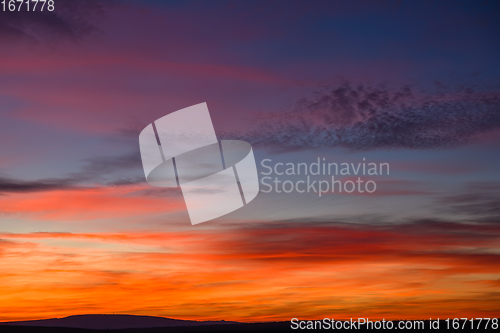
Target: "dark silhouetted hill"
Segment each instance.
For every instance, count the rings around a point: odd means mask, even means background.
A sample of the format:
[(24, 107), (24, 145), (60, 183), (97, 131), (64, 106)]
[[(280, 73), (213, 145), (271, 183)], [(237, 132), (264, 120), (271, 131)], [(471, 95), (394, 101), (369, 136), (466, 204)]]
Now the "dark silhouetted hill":
[(182, 320), (150, 316), (128, 315), (98, 315), (91, 314), (87, 315), (77, 315), (61, 318), (57, 318), (38, 320), (7, 322), (0, 323), (2, 331), (5, 331), (5, 326), (43, 327), (57, 327), (70, 328), (100, 330), (121, 329), (140, 329), (166, 327), (178, 327), (208, 325), (216, 325), (237, 324), (236, 322), (216, 321), (200, 321)]

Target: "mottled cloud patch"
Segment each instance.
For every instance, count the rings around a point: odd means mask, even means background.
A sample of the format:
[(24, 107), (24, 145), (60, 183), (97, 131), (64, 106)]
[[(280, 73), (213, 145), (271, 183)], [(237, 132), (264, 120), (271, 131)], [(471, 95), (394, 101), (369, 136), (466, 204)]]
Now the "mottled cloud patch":
[(311, 96), (299, 100), (292, 111), (262, 114), (255, 118), (247, 130), (237, 133), (225, 133), (226, 137), (238, 138), (257, 144), (277, 149), (290, 150), (326, 147), (340, 147), (357, 150), (398, 149), (430, 149), (447, 148), (472, 142), (483, 134), (500, 129), (500, 91), (475, 90), (470, 87), (461, 87), (454, 91), (438, 89), (432, 92), (417, 92), (409, 86), (404, 86), (398, 89), (391, 89), (381, 86), (357, 85), (347, 82), (342, 84), (320, 89)]

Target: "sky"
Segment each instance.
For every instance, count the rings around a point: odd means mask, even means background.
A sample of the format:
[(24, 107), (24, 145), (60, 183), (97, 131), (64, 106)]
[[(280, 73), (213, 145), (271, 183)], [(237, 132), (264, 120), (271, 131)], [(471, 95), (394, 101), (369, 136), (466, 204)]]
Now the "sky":
[[(393, 319), (414, 319), (498, 316), (500, 309), (500, 143), (500, 83), (499, 2), (490, 1), (146, 1), (56, 0), (54, 11), (0, 11), (0, 286), (0, 319), (4, 321), (48, 318), (79, 314), (117, 313), (162, 316), (178, 319), (256, 321), (361, 317)], [(191, 225), (181, 189), (153, 187), (146, 182), (139, 150), (139, 134), (144, 127), (171, 112), (206, 101), (218, 139), (247, 141), (252, 145), (261, 182), (259, 196), (239, 210), (207, 222)], [(288, 193), (263, 185), (267, 165), (304, 163), (315, 163), (319, 158), (329, 163), (388, 163), (390, 172), (360, 177), (377, 183), (374, 193)], [(273, 175), (270, 179), (306, 181), (306, 175)], [(334, 175), (341, 181), (357, 180), (357, 174)], [(311, 176), (317, 181), (330, 181), (330, 175)]]

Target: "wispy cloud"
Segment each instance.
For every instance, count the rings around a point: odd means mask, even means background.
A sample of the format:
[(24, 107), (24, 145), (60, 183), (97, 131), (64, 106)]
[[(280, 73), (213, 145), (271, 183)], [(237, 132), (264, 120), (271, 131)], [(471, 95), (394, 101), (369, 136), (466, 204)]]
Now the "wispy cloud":
[[(57, 10), (49, 11), (46, 4), (43, 12), (41, 11), (42, 3), (38, 4), (36, 11), (18, 10), (19, 2), (15, 2), (16, 10), (12, 11), (0, 11), (0, 41), (5, 40), (24, 40), (42, 42), (63, 38), (75, 41), (85, 35), (96, 31), (94, 19), (99, 15), (104, 13), (105, 8), (112, 2), (109, 0), (59, 0), (54, 2)], [(32, 8), (35, 4), (31, 4)]]
[(27, 181), (4, 177), (0, 177), (0, 193), (26, 193), (33, 192), (46, 191), (60, 189), (65, 189), (74, 187), (74, 183), (70, 180), (66, 179), (43, 179), (31, 181)]
[(185, 212), (185, 205), (179, 190), (176, 195), (169, 196), (168, 200), (158, 195), (144, 195), (141, 191), (148, 188), (144, 186), (132, 185), (117, 187), (101, 187), (55, 190), (38, 193), (15, 193), (3, 196), (1, 200), (0, 213), (32, 220), (47, 221), (77, 221), (97, 219), (114, 219), (151, 216), (157, 214), (168, 214), (174, 212)]
[(445, 207), (445, 210), (462, 216), (466, 219), (476, 221), (496, 223), (496, 224), (500, 223), (500, 183), (493, 181), (491, 182), (473, 182), (469, 183), (459, 192), (445, 196), (438, 200), (437, 204), (441, 210)]
[(145, 182), (145, 178), (138, 172), (139, 175), (134, 175), (124, 176), (120, 174), (124, 171), (142, 171), (140, 156), (138, 150), (133, 152), (115, 156), (99, 156), (91, 158), (85, 160), (83, 165), (79, 171), (67, 174), (66, 176), (58, 178), (49, 178), (33, 180), (22, 180), (10, 177), (0, 177), (0, 194), (5, 193), (26, 193), (79, 188), (92, 188), (104, 186), (119, 186), (132, 185)]

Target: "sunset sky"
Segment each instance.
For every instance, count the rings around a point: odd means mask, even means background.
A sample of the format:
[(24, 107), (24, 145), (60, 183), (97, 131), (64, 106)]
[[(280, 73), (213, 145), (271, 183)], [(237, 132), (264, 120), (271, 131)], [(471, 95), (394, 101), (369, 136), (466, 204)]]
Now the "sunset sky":
[[(393, 319), (401, 318), (494, 317), (500, 313), (500, 144), (500, 4), (494, 1), (153, 1), (55, 0), (54, 12), (0, 12), (0, 286), (0, 321), (62, 317), (67, 315), (112, 313), (163, 316), (178, 319), (256, 321), (363, 317)], [(226, 216), (192, 226), (180, 188), (157, 188), (146, 183), (139, 150), (139, 134), (144, 127), (168, 113), (206, 101), (218, 139), (238, 139), (251, 143), (261, 179), (266, 170), (260, 163), (268, 158), (274, 163), (315, 163), (319, 158), (338, 163), (389, 163), (391, 173), (362, 179), (377, 182), (375, 193), (295, 193), (260, 192), (252, 202)], [(282, 175), (281, 180), (301, 178)], [(352, 174), (338, 179), (357, 179)]]

